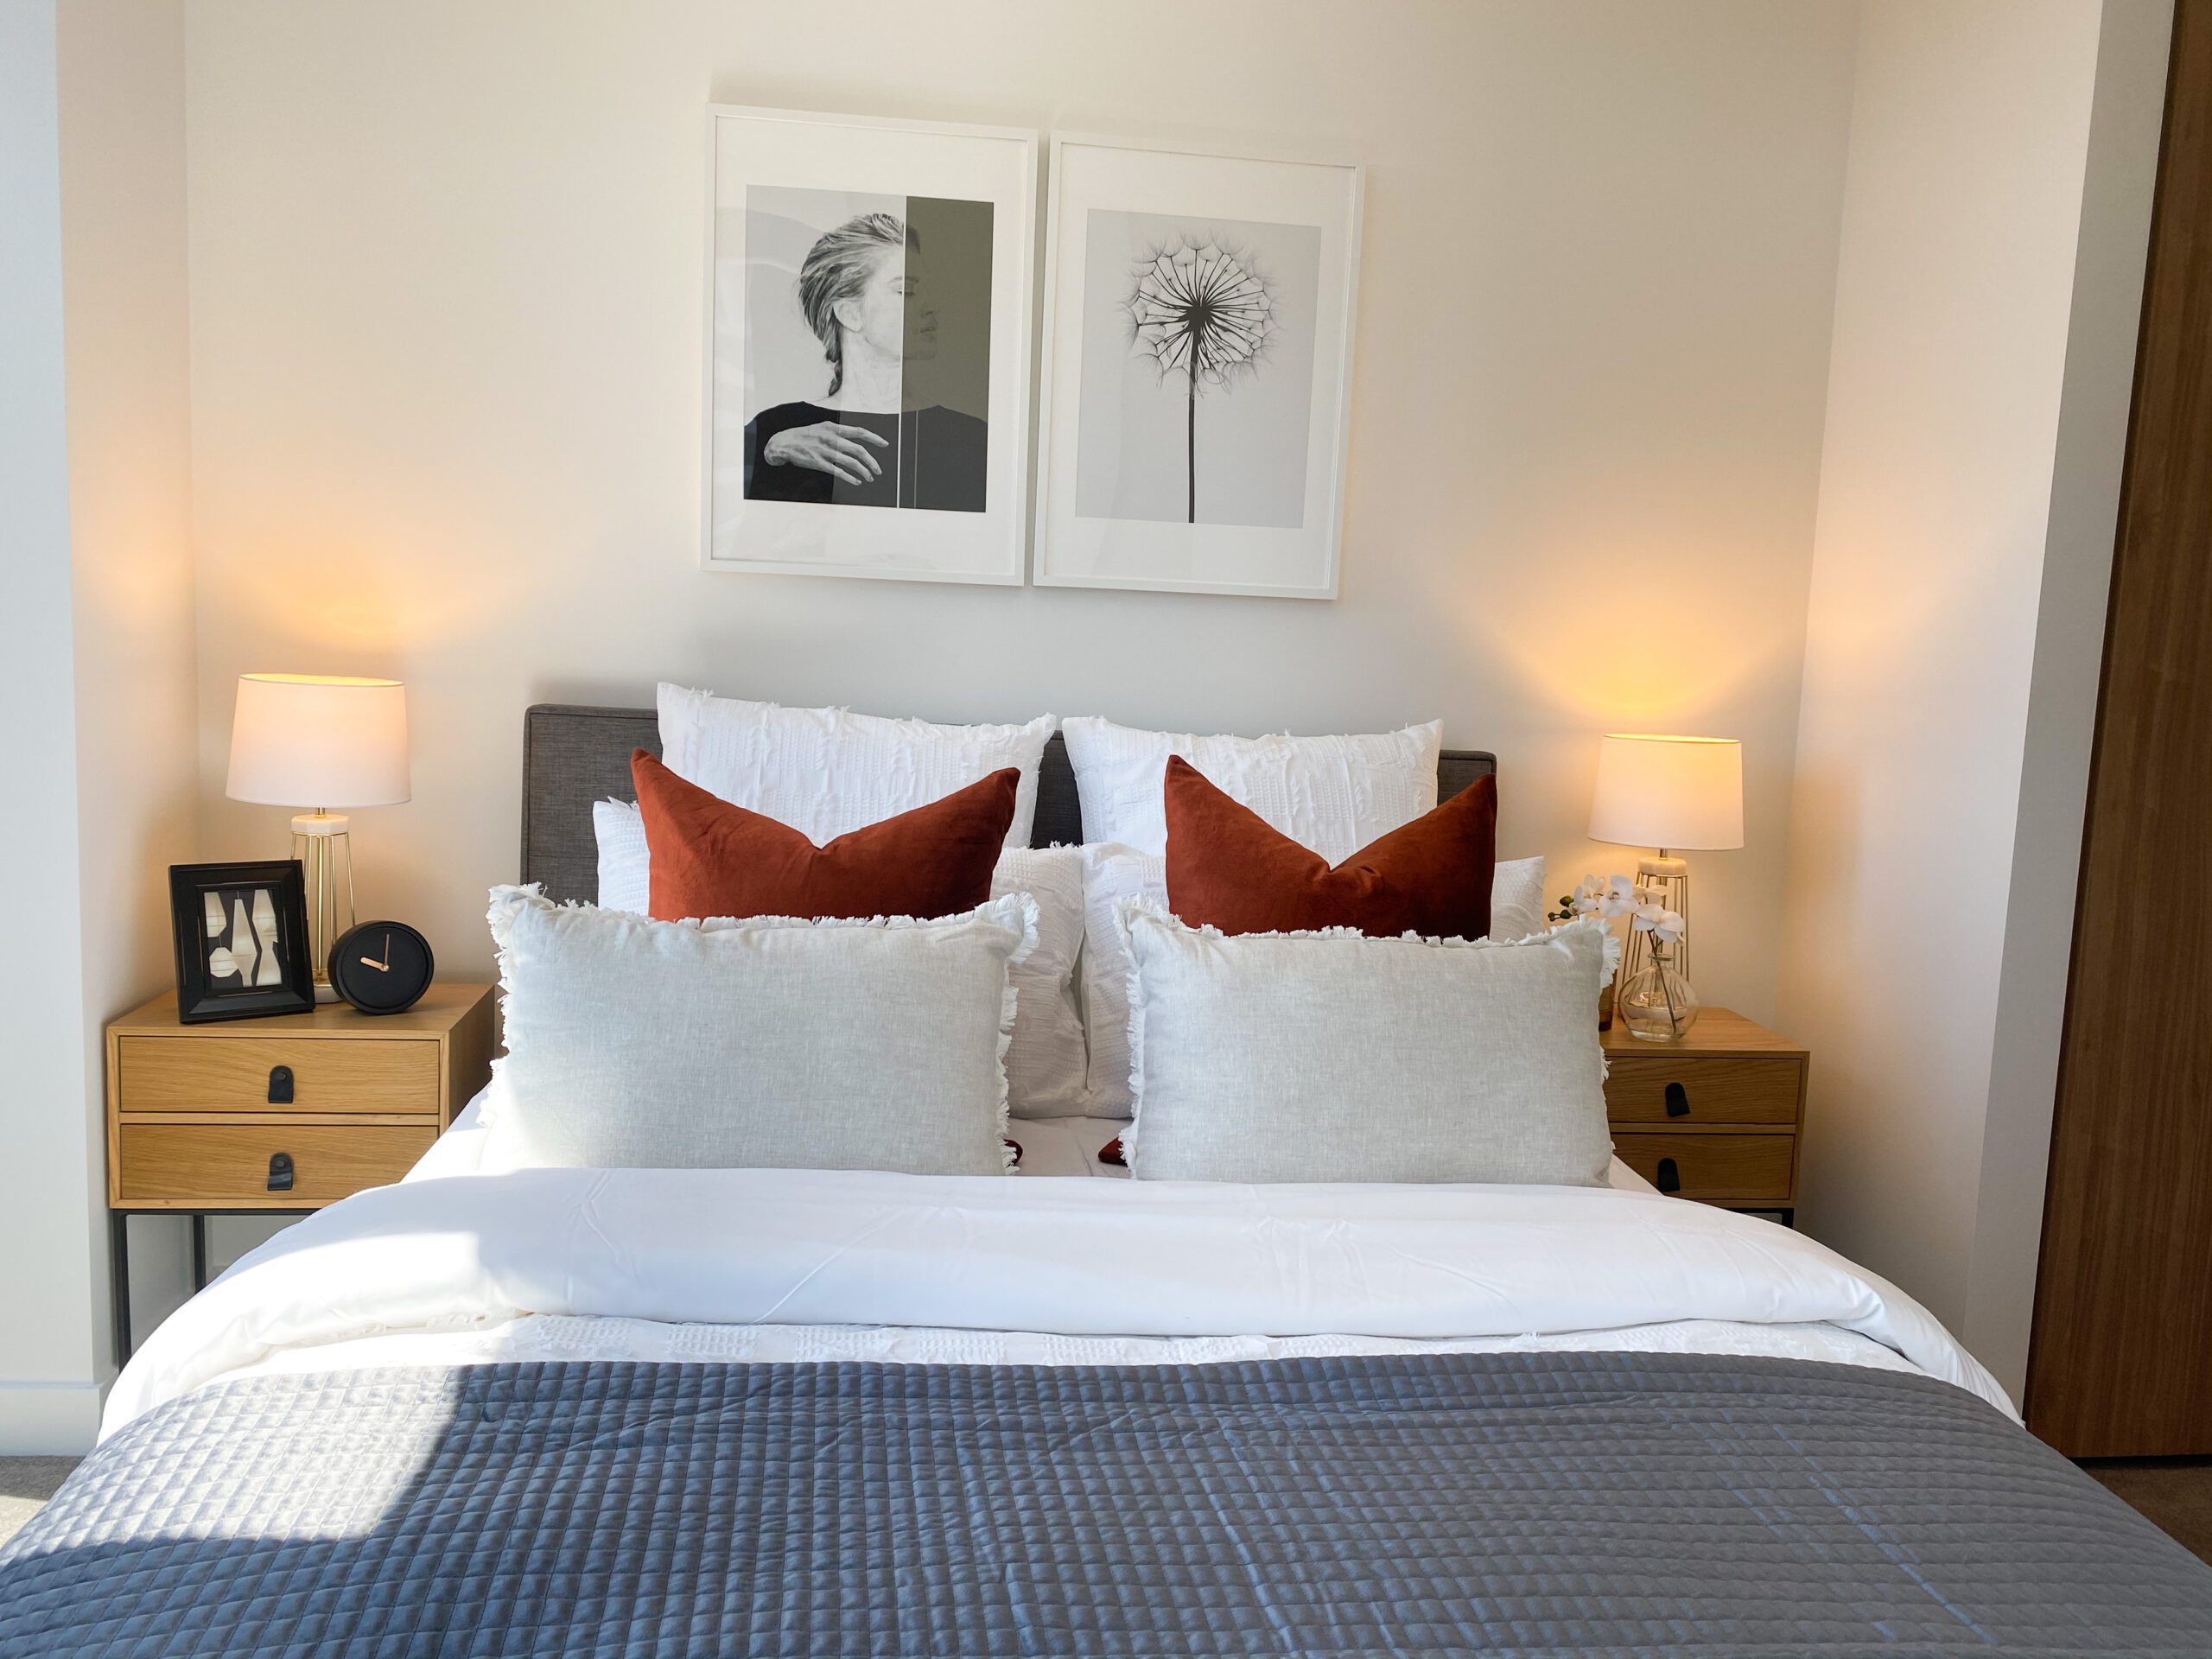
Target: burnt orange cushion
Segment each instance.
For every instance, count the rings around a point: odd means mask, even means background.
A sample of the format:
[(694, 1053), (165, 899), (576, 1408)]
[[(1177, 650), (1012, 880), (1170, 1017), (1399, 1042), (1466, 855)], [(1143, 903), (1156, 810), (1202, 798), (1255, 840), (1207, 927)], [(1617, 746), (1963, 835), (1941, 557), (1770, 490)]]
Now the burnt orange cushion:
[(1476, 938), (1488, 934), (1495, 857), (1495, 779), (1486, 776), (1422, 817), (1371, 842), (1334, 868), (1224, 792), (1181, 756), (1169, 758), (1165, 782), (1166, 875), (1171, 908), (1185, 922), (1238, 933), (1350, 927), (1382, 938), (1411, 931), (1424, 936)]
[(1006, 767), (934, 802), (841, 836), (817, 848), (804, 834), (766, 816), (734, 805), (682, 779), (642, 748), (633, 753), (632, 766), (650, 859), (650, 913), (657, 919), (767, 915), (807, 918), (939, 917), (970, 910), (989, 900), (993, 873), (1012, 821), (1020, 772)]

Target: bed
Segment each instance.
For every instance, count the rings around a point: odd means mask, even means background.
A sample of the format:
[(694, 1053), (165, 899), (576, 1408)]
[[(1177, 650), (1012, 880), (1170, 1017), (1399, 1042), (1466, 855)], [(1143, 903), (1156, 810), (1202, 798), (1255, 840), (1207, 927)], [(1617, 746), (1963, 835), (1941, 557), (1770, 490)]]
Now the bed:
[[(0, 1551), (0, 1652), (113, 1656), (455, 1654), (2201, 1654), (2212, 1651), (2212, 1572), (2024, 1433), (2001, 1389), (1910, 1298), (1810, 1240), (1761, 1221), (1664, 1198), (1618, 1169), (1607, 1186), (1244, 1185), (1113, 1179), (1083, 1118), (1026, 1126), (1023, 1179), (842, 1171), (485, 1169), (477, 1106), (405, 1181), (332, 1205), (239, 1262), (148, 1339), (111, 1392), (102, 1443), (41, 1516)], [(652, 736), (650, 714), (540, 709), (530, 715), (523, 872), (565, 898), (591, 896), (588, 801), (621, 785), (620, 758)], [(1036, 838), (1080, 835), (1048, 750)], [(1457, 755), (1442, 787), (1486, 771), (1488, 756)]]

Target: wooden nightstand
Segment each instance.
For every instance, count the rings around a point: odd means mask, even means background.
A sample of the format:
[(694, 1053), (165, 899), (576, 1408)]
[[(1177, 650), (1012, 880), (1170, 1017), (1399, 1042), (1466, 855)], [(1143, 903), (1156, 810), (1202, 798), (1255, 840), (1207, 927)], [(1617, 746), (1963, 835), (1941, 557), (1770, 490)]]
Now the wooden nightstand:
[(487, 1079), (493, 1038), (493, 988), (486, 985), (438, 983), (404, 1014), (371, 1017), (337, 1003), (306, 1014), (193, 1026), (177, 1024), (173, 991), (111, 1022), (106, 1029), (108, 1191), (118, 1358), (130, 1352), (127, 1222), (133, 1214), (184, 1214), (192, 1217), (195, 1289), (207, 1282), (205, 1217), (216, 1213), (305, 1214), (364, 1188), (398, 1179)]
[(1618, 1158), (1662, 1192), (1730, 1209), (1777, 1212), (1787, 1224), (1794, 1224), (1798, 1151), (1809, 1058), (1808, 1051), (1727, 1009), (1707, 1008), (1680, 1044), (1652, 1043), (1632, 1037), (1618, 1022), (1602, 1039), (1611, 1069), (1605, 1091)]

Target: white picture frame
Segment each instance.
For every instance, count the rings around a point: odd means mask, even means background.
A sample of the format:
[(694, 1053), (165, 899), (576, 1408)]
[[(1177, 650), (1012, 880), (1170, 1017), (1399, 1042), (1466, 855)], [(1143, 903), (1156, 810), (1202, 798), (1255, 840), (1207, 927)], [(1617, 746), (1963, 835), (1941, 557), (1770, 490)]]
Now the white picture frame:
[[(711, 105), (706, 120), (704, 386), (701, 563), (705, 569), (1018, 585), (1025, 579), (1039, 137), (1035, 130)], [(869, 280), (897, 266), (902, 286), (872, 313)], [(936, 294), (946, 297), (944, 350), (935, 311), (920, 328), (921, 308)], [(887, 353), (895, 361), (889, 391), (881, 372)]]
[[(1033, 581), (1039, 585), (1329, 599), (1338, 595), (1364, 181), (1363, 167), (1341, 161), (1281, 158), (1090, 135), (1055, 134), (1051, 146)], [(1198, 396), (1179, 360), (1201, 364)]]

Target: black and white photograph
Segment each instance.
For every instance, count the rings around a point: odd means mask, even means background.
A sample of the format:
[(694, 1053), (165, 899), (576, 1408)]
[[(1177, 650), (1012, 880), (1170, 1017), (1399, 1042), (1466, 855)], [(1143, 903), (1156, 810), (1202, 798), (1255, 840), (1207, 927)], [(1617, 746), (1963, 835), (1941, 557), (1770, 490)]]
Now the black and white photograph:
[(1080, 517), (1299, 528), (1303, 521), (1320, 237), (1319, 227), (1224, 219), (1199, 221), (1096, 208), (1088, 214), (1077, 509)]
[(988, 496), (992, 203), (753, 186), (747, 192), (747, 402), (745, 494), (749, 499), (926, 511), (982, 512)]
[(1004, 582), (1021, 581), (1027, 414), (1026, 391), (1035, 146), (1034, 134), (717, 107), (709, 120), (712, 181), (706, 566), (722, 569)]
[(1036, 581), (1040, 584), (1332, 598), (1336, 594), (1363, 178), (1358, 167), (1192, 152), (1112, 139), (1058, 137), (1052, 152)]
[(296, 860), (171, 866), (170, 890), (179, 1021), (188, 1024), (309, 1011), (315, 1005), (302, 866)]

